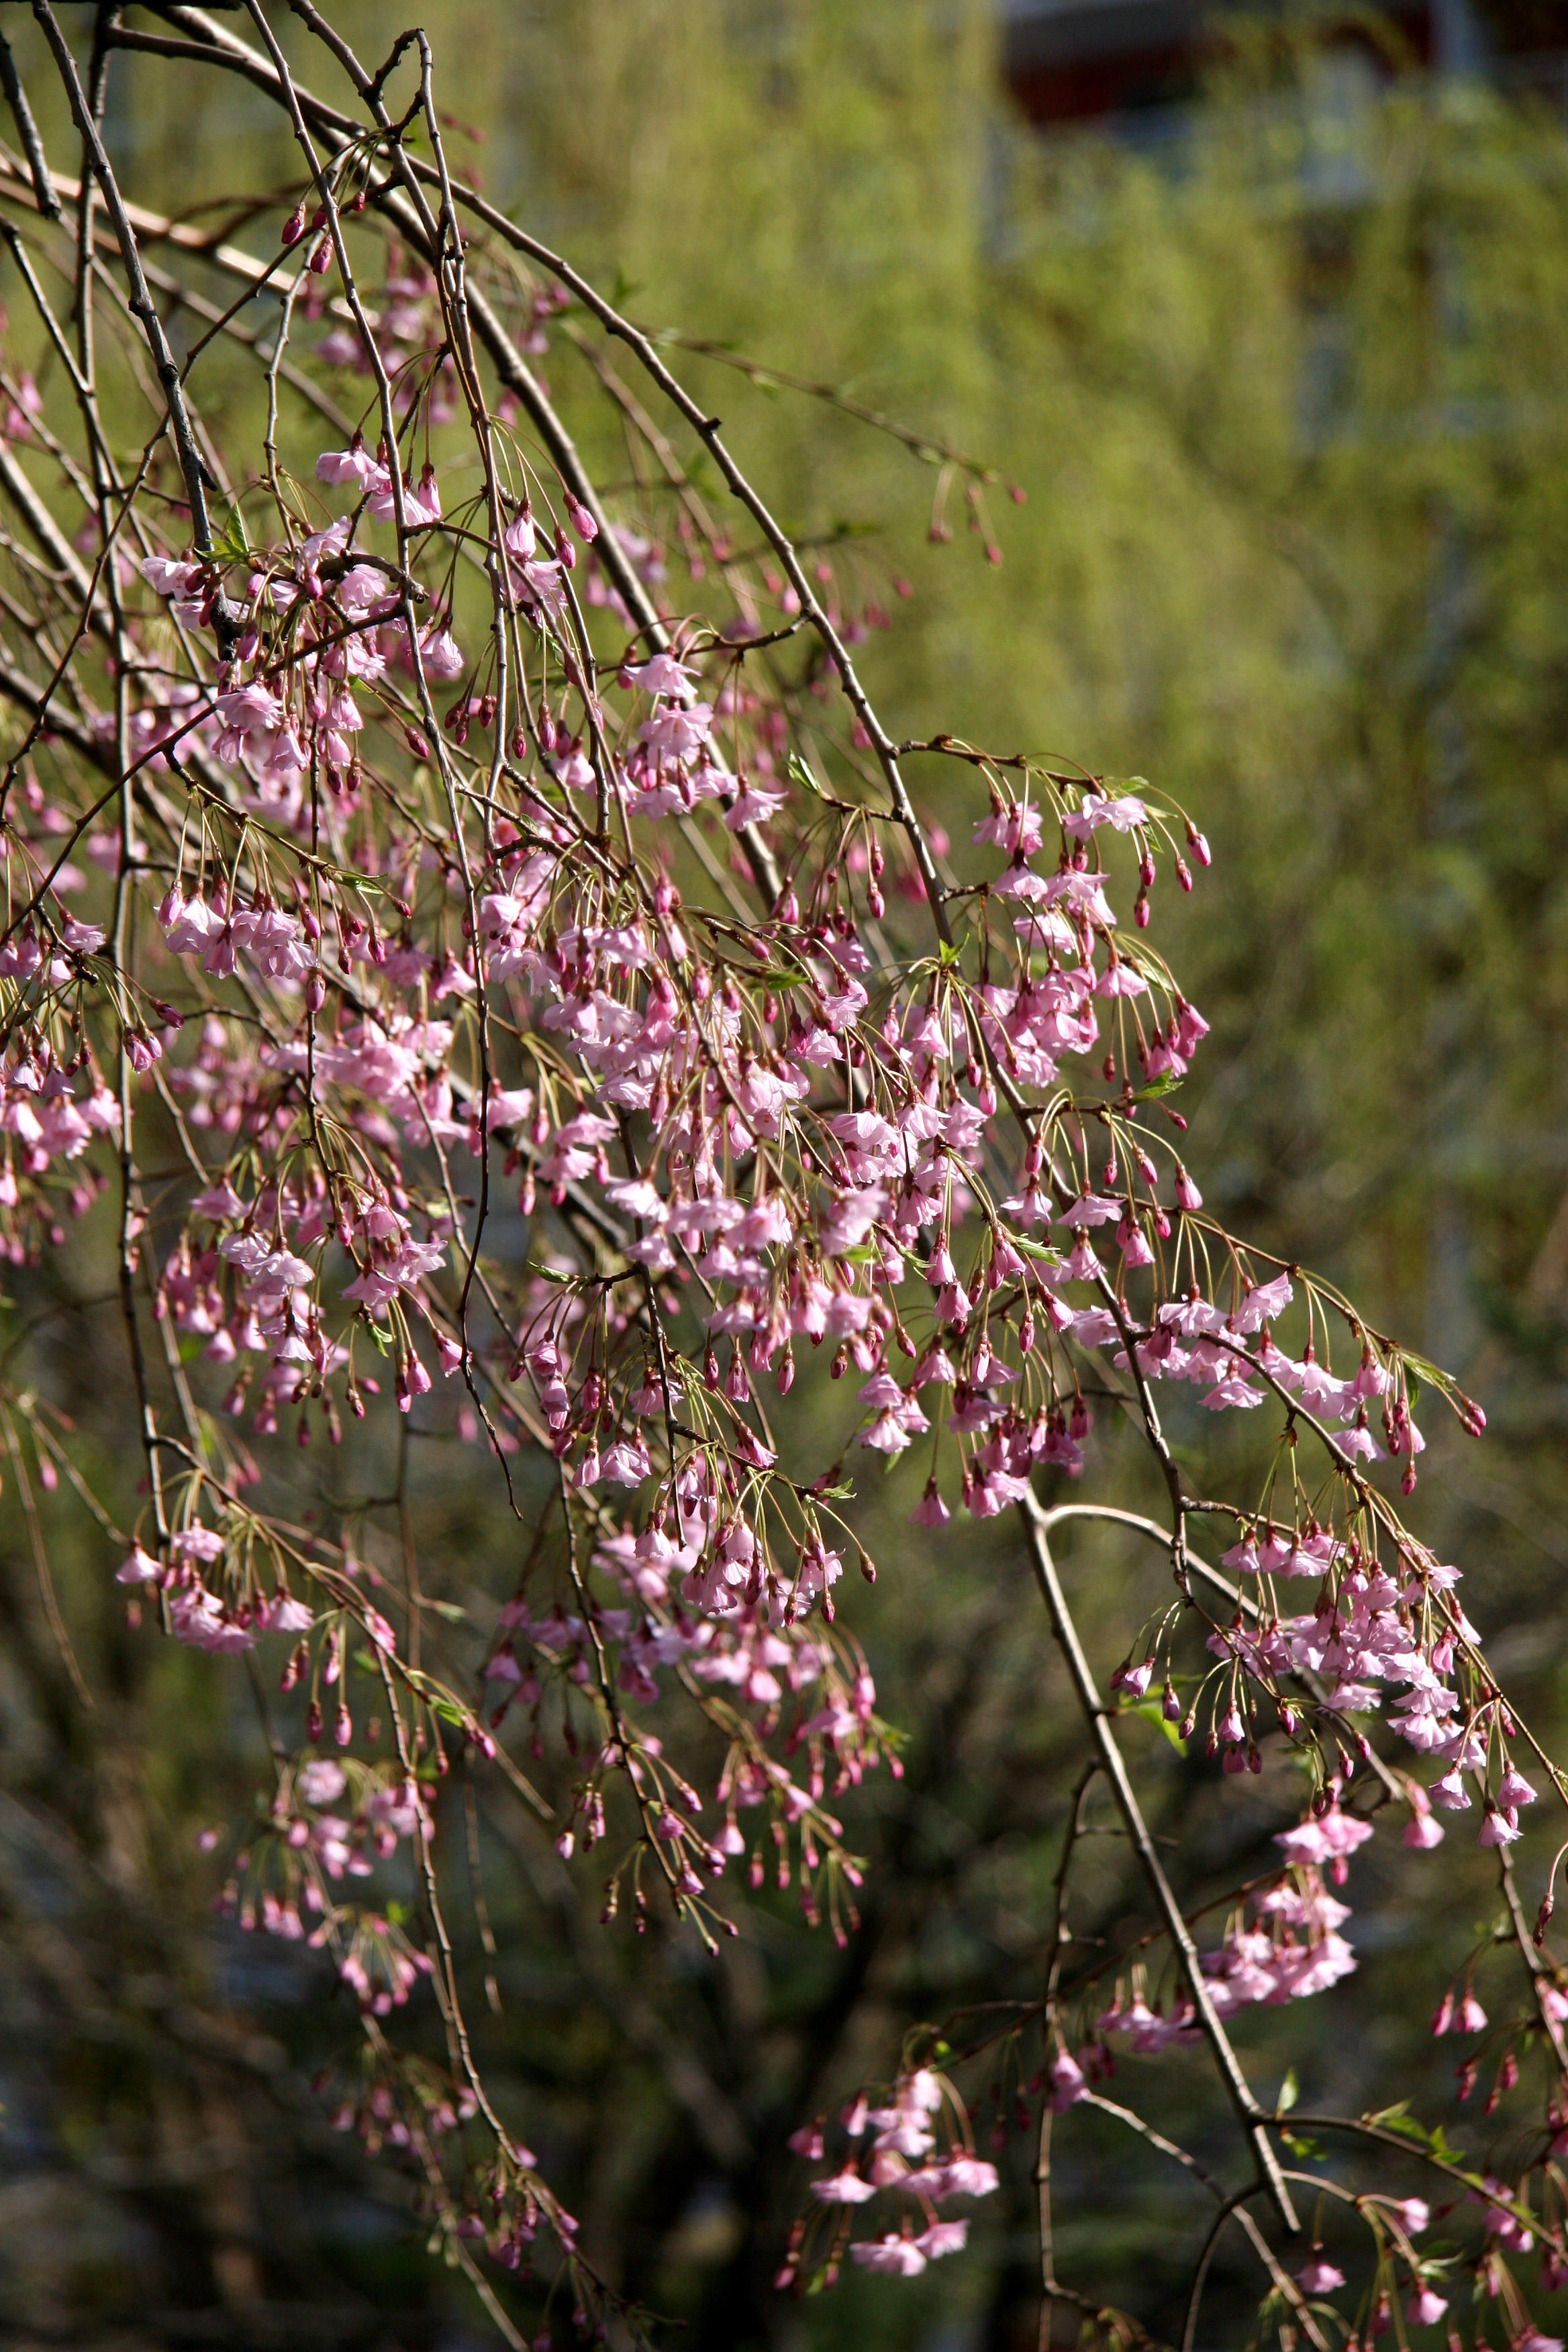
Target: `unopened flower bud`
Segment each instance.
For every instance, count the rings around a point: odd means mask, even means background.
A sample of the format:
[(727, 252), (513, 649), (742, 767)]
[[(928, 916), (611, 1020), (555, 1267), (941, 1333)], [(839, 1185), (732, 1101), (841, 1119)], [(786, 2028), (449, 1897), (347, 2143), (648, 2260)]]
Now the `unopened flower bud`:
[(591, 543), (598, 537), (598, 524), (593, 514), (569, 490), (564, 493), (564, 503), (572, 528), (584, 543)]

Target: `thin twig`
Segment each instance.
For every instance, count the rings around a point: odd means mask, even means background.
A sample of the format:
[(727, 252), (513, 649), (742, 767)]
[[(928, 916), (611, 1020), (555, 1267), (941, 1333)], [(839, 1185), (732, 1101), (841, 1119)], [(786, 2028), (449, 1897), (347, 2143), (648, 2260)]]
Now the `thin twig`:
[(1048, 1543), (1045, 1512), (1031, 1495), (1018, 1505), (1038, 1583), (1075, 1689), (1129, 1834), (1180, 1958), (1197, 2021), (1210, 2045), (1222, 2081), (1253, 2150), (1259, 2173), (1287, 2230), (1294, 2234), (1300, 2227), (1268, 2132), (1268, 2117), (1249, 2086), (1211, 1998), (1196, 1948), (1143, 1818), (1061, 1588)]

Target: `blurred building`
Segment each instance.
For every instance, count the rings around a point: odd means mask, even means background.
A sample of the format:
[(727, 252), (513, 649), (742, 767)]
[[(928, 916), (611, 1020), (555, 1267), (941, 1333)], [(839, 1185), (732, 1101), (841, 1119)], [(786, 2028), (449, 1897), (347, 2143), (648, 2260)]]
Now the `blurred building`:
[[(1176, 132), (1206, 70), (1222, 54), (1238, 18), (1286, 21), (1277, 0), (1004, 0), (1004, 69), (1006, 81), (1026, 118), (1041, 129), (1090, 122), (1152, 138)], [(1370, 73), (1391, 79), (1405, 68), (1483, 76), (1506, 87), (1531, 88), (1568, 102), (1568, 0), (1385, 0), (1376, 21), (1348, 10), (1335, 43), (1360, 58)]]

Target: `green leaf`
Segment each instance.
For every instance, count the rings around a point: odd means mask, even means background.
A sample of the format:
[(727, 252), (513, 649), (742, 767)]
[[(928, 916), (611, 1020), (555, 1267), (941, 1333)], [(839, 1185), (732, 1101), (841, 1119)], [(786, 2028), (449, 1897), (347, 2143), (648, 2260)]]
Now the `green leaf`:
[(450, 1622), (466, 1622), (467, 1613), (463, 1607), (453, 1602), (443, 1601), (427, 1601), (426, 1606)]
[(1162, 1702), (1146, 1698), (1133, 1706), (1123, 1710), (1136, 1715), (1156, 1726), (1163, 1734), (1179, 1755), (1186, 1755), (1186, 1744), (1181, 1736), (1178, 1725), (1168, 1720), (1164, 1716)]
[(214, 556), (223, 562), (237, 562), (246, 560), (250, 551), (244, 520), (239, 506), (237, 502), (229, 506), (221, 524), (213, 533), (212, 545)]
[(1022, 1233), (1008, 1236), (1014, 1245), (1026, 1255), (1055, 1265), (1063, 1263), (1060, 1252), (1055, 1245), (1038, 1242)]
[(1290, 2111), (1299, 2101), (1299, 2085), (1296, 2073), (1293, 2067), (1288, 2071), (1281, 2086), (1277, 2102), (1277, 2113), (1283, 2115)]
[(1325, 2159), (1327, 2151), (1314, 2139), (1287, 2133), (1282, 2134), (1284, 2144), (1291, 2154), (1299, 2159)]
[(1135, 1090), (1131, 1099), (1141, 1102), (1159, 1099), (1174, 1090), (1181, 1081), (1174, 1072), (1166, 1072), (1145, 1086)]
[(1366, 2122), (1406, 2139), (1423, 2147), (1432, 2147), (1434, 2144), (1433, 2135), (1407, 2112), (1407, 2103), (1402, 2102), (1395, 2105), (1365, 2116)]
[(792, 751), (788, 756), (787, 772), (792, 781), (819, 799), (826, 798), (824, 788), (805, 761), (796, 753)]

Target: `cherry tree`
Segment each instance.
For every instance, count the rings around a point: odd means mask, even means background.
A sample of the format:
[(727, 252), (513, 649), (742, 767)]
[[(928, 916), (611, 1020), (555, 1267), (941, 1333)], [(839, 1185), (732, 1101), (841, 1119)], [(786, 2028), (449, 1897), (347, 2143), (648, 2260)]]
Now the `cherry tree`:
[[(1481, 1409), (1324, 1281), (1225, 1230), (1184, 1161), (1176, 1093), (1207, 1031), (1156, 944), (1160, 896), (1222, 887), (1197, 822), (1157, 788), (925, 731), (902, 740), (867, 695), (855, 650), (897, 605), (796, 545), (653, 336), (448, 164), (430, 44), (415, 30), (367, 65), (316, 6), (100, 10), (85, 56), (41, 0), (23, 62), (68, 104), (75, 146), (47, 154), (15, 51), (0, 43), (16, 150), (0, 155), (16, 307), (5, 352), (0, 695), (6, 706), (0, 1234), (14, 1266), (35, 1265), (84, 1218), (111, 1224), (140, 1516), (121, 1529), (59, 1417), (10, 1370), (1, 1399), (18, 1477), (77, 1491), (141, 1637), (244, 1658), (269, 1703), (274, 1774), (255, 1822), (219, 1839), (223, 1905), (246, 1927), (328, 1953), (360, 2020), (325, 2096), (337, 2122), (412, 2166), (433, 2232), (513, 2346), (552, 2321), (644, 2340), (475, 2058), (453, 1951), (450, 1773), (500, 1775), (550, 1825), (614, 1934), (641, 1934), (656, 1906), (710, 1948), (736, 1931), (732, 1893), (774, 1882), (826, 1935), (852, 1937), (861, 1874), (839, 1801), (899, 1758), (864, 1653), (839, 1613), (844, 1579), (877, 1581), (854, 1492), (879, 1455), (932, 1541), (1009, 1514), (1082, 1719), (1037, 2000), (995, 2018), (911, 2025), (883, 2076), (797, 2129), (801, 2217), (777, 2257), (781, 2294), (956, 2257), (997, 2168), (975, 2137), (976, 2076), (1005, 2053), (1035, 2147), (1044, 2346), (1060, 2310), (1123, 2343), (1142, 2331), (1057, 2270), (1052, 2152), (1080, 2108), (1110, 2117), (1211, 2194), (1212, 2227), (1194, 2249), (1185, 2347), (1222, 2231), (1246, 2239), (1270, 2333), (1320, 2347), (1453, 2322), (1461, 2275), (1514, 2347), (1548, 2347), (1530, 2300), (1567, 2282), (1568, 1980), (1546, 1945), (1555, 1862), (1533, 1920), (1510, 1863), (1527, 1808), (1568, 1788), (1495, 1682), (1448, 1566), (1408, 1528), (1423, 1396), (1479, 1436)], [(1494, 1854), (1518, 1981), (1493, 2029), (1467, 1972), (1433, 2021), (1534, 2104), (1485, 2168), (1407, 2116), (1302, 2115), (1264, 2104), (1234, 2036), (1249, 2010), (1308, 2001), (1353, 1972), (1352, 1858), (1376, 1835), (1431, 1849), (1447, 1817)], [(291, 1502), (290, 1451), (419, 1414), (493, 1484), (513, 1522), (486, 1651), (371, 1568), (355, 1528), (306, 1526)], [(229, 71), (277, 106), (292, 175), (214, 236), (128, 202), (100, 131), (108, 81), (122, 51)], [(1306, 1792), (1268, 1871), (1198, 1917), (1173, 1893), (1128, 1758), (1134, 1715), (1244, 1780), (1283, 1741)], [(1091, 1522), (1137, 1541), (1148, 1615), (1129, 1655), (1090, 1658), (1058, 1570), (1061, 1546)], [(1131, 1960), (1073, 1933), (1075, 1872), (1096, 1807), (1135, 1853), (1159, 1927)], [(1223, 2179), (1142, 2111), (1138, 2059), (1172, 2049), (1216, 2074), (1236, 2127)], [(1211, 1495), (1165, 1430), (1183, 1385), (1210, 1414), (1259, 1414), (1276, 1432), (1260, 1487)], [(584, 462), (538, 365), (557, 346), (582, 359), (638, 477), (635, 495)], [(255, 371), (249, 437), (204, 413), (203, 361), (226, 352)], [(1108, 1427), (1139, 1441), (1163, 1501), (1154, 1515), (1119, 1500)], [(942, 450), (943, 482), (995, 555), (985, 467)], [(1321, 2215), (1337, 2203), (1360, 2231), (1353, 2275), (1324, 2251)], [(570, 1802), (552, 1810), (529, 1775), (547, 1749), (569, 1759)], [(403, 2029), (434, 2001), (448, 2057), (435, 2067)], [(702, 449), (719, 492), (699, 490), (676, 443)], [(965, 839), (921, 814), (939, 786)]]

